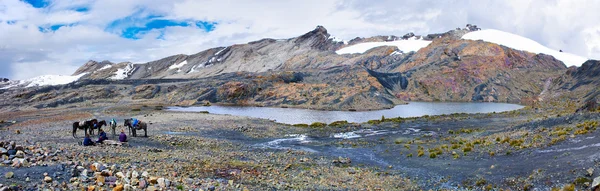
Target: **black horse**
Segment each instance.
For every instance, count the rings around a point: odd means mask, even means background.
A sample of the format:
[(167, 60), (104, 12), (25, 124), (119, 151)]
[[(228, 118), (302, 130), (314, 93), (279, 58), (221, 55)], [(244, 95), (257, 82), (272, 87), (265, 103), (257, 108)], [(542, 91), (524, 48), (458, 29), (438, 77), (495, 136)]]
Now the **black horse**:
[(80, 121), (82, 122), (76, 121), (78, 122), (74, 122), (73, 125), (72, 133), (73, 137), (76, 137), (76, 133), (77, 129), (84, 130), (84, 133), (87, 133), (88, 129), (94, 126), (92, 121)]
[(132, 126), (133, 120), (131, 119), (125, 119), (124, 122), (124, 126), (128, 127), (129, 131), (129, 132), (133, 137), (137, 137), (136, 130), (144, 130), (144, 136), (147, 137), (147, 125), (145, 122), (139, 121), (136, 127), (134, 127)]

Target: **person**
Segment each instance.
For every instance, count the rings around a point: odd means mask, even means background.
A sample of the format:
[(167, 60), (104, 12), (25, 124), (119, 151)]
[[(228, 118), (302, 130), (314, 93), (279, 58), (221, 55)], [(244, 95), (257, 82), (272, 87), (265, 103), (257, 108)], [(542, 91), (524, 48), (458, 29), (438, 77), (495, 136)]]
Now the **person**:
[(127, 136), (122, 128), (120, 135), (119, 136), (119, 141), (122, 142), (127, 142)]
[(83, 146), (93, 146), (94, 144), (94, 143), (91, 139), (89, 135), (89, 133), (88, 135), (86, 132), (85, 137), (83, 141)]
[(101, 129), (99, 129), (99, 138), (97, 142), (98, 143), (102, 143), (106, 140), (108, 140), (106, 133)]

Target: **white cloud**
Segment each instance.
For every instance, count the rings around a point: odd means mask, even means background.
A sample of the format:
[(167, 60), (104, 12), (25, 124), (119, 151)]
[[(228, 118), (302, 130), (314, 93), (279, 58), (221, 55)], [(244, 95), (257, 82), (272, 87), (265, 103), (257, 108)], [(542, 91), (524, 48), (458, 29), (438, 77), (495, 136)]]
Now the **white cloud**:
[[(409, 32), (424, 34), (443, 32), (472, 23), (484, 28), (492, 28), (521, 35), (537, 41), (546, 46), (591, 58), (600, 59), (600, 12), (595, 11), (600, 5), (600, 1), (588, 0), (575, 1), (565, 0), (522, 0), (490, 1), (468, 0), (461, 1), (407, 0), (403, 1), (389, 0), (378, 1), (336, 0), (281, 1), (277, 0), (253, 1), (209, 0), (200, 2), (193, 0), (104, 0), (100, 1), (86, 0), (55, 0), (47, 8), (37, 9), (19, 0), (0, 0), (0, 77), (6, 76), (17, 79), (23, 79), (45, 74), (56, 74), (67, 75), (90, 59), (99, 60), (145, 62), (176, 54), (192, 54), (208, 48), (248, 42), (265, 38), (287, 38), (297, 36), (309, 31), (318, 25), (323, 25), (336, 37), (348, 40), (358, 36), (389, 35), (402, 35)], [(199, 20), (218, 23), (214, 31), (206, 32), (192, 25), (188, 27), (174, 26), (149, 31), (138, 41), (119, 37), (120, 30), (127, 26), (108, 27), (111, 22), (132, 16), (142, 18), (152, 15), (162, 15), (165, 19), (182, 20)], [(38, 27), (47, 27), (59, 24), (68, 24), (55, 31), (44, 33), (39, 31)], [(143, 26), (145, 21), (132, 19), (122, 25)], [(87, 7), (88, 11), (79, 13), (73, 9)], [(17, 21), (10, 24), (5, 21)]]

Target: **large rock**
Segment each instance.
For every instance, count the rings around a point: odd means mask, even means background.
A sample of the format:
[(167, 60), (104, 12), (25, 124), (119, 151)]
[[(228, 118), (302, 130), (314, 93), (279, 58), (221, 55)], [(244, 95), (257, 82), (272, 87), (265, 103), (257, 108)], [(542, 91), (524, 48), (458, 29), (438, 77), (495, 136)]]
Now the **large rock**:
[(158, 181), (158, 186), (162, 188), (168, 187), (167, 186), (165, 183), (165, 179), (163, 178), (158, 178), (157, 183)]
[(116, 177), (121, 178), (121, 179), (126, 177), (125, 176), (122, 172), (117, 172), (116, 175)]
[(105, 183), (105, 177), (103, 176), (97, 176), (96, 178), (96, 182), (97, 184), (101, 184), (104, 185)]
[(14, 177), (14, 173), (12, 172), (7, 172), (4, 177), (7, 179), (10, 179)]
[(113, 191), (123, 191), (124, 190), (124, 186), (122, 184), (118, 184), (117, 187), (116, 185), (114, 189), (113, 187)]
[(600, 189), (600, 176), (595, 178), (594, 178), (591, 186), (591, 190), (598, 190), (599, 187)]
[(47, 183), (50, 183), (54, 180), (49, 176), (45, 176), (43, 180), (43, 181)]
[(16, 158), (24, 158), (25, 157), (25, 153), (23, 151), (19, 150), (18, 150), (15, 155)]
[(142, 179), (140, 179), (138, 184), (138, 188), (143, 189), (147, 187), (147, 183), (146, 180)]
[(158, 182), (158, 177), (150, 177), (149, 180), (150, 183), (153, 184), (157, 184)]

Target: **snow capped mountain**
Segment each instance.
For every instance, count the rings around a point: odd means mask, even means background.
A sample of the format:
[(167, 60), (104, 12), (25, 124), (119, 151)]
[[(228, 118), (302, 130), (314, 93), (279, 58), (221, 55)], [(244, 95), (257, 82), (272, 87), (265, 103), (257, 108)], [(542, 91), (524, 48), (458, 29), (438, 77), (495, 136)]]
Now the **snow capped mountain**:
[(413, 38), (405, 40), (400, 40), (384, 42), (369, 42), (361, 43), (350, 46), (340, 49), (335, 52), (338, 54), (353, 54), (357, 53), (361, 54), (373, 48), (383, 46), (397, 46), (400, 51), (405, 52), (417, 51), (422, 48), (425, 47), (431, 43), (431, 41), (422, 40), (420, 39)]
[(510, 33), (492, 29), (486, 29), (482, 30), (470, 32), (461, 37), (462, 39), (475, 40), (482, 40), (484, 41), (502, 45), (518, 50), (526, 51), (538, 54), (541, 53), (545, 54), (550, 55), (561, 61), (568, 66), (580, 66), (589, 59), (583, 57), (568, 53), (557, 51), (544, 46), (530, 39), (517, 35)]

